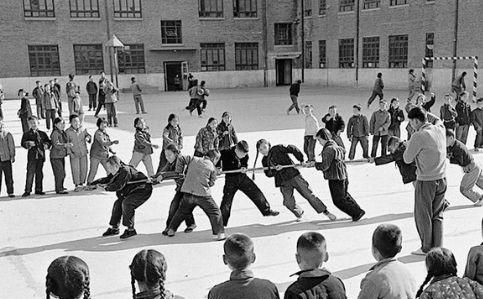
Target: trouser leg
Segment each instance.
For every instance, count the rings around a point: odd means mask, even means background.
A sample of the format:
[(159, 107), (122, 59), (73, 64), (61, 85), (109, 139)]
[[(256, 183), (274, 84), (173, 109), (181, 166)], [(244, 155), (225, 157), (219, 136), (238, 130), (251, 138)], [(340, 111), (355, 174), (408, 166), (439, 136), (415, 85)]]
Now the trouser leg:
[(144, 154), (141, 153), (136, 151), (133, 151), (132, 157), (129, 163), (129, 165), (133, 166), (133, 167), (137, 168), (137, 167), (142, 160), (144, 155)]
[[(174, 216), (178, 210), (179, 208), (184, 195), (184, 193), (177, 191), (174, 196), (172, 200), (170, 205), (168, 217), (166, 223), (166, 230), (168, 229), (171, 222)], [(192, 213), (191, 213), (184, 215), (184, 220), (187, 227), (191, 226), (195, 224), (195, 221)]]
[(123, 225), (129, 228), (133, 228), (134, 226), (135, 209), (136, 209), (149, 199), (152, 193), (152, 188), (148, 188), (144, 190), (139, 190), (138, 192), (130, 194), (123, 199), (122, 206), (122, 221)]
[(177, 230), (181, 223), (183, 221), (190, 215), (192, 215), (192, 213), (197, 204), (194, 199), (194, 195), (184, 193), (177, 210), (171, 220), (168, 229), (171, 229), (175, 231)]
[(303, 209), (299, 206), (296, 203), (294, 195), (294, 187), (290, 181), (289, 182), (285, 182), (280, 188), (281, 192), (283, 196), (283, 205), (289, 210), (297, 217), (301, 217), (303, 213)]
[(138, 99), (141, 110), (142, 113), (146, 113), (144, 105), (143, 99), (141, 95), (139, 95)]
[(385, 156), (387, 155), (388, 139), (388, 135), (383, 135), (385, 136), (381, 136), (380, 140), (381, 144), (381, 156)]
[(352, 139), (349, 154), (349, 160), (353, 160), (355, 156), (355, 153), (357, 145), (359, 141), (360, 140), (356, 137), (352, 137)]
[(255, 183), (255, 182), (251, 180), (248, 176), (244, 175), (241, 180), (239, 187), (240, 191), (242, 191), (256, 206), (262, 215), (266, 216), (270, 214), (271, 210), (270, 204), (263, 193)]
[(114, 125), (117, 126), (118, 124), (117, 112), (116, 107), (114, 102), (111, 106), (111, 111), (113, 119)]
[[(341, 147), (345, 149), (345, 146), (341, 137), (341, 136), (334, 133), (332, 136), (334, 141)], [(314, 138), (314, 142), (313, 144), (314, 148), (314, 152), (315, 150), (316, 141)], [(315, 152), (314, 154), (314, 160), (315, 158)]]
[(161, 151), (159, 163), (156, 173), (160, 173), (164, 167), (167, 163), (167, 161), (164, 149)]
[(89, 184), (93, 182), (97, 173), (100, 160), (94, 157), (91, 157), (90, 161), (89, 172), (87, 180), (88, 185)]
[(63, 183), (65, 175), (65, 171), (63, 163), (64, 159), (58, 158), (53, 158), (50, 160), (51, 164), (54, 175), (55, 185), (55, 192), (59, 192), (63, 191)]
[(372, 93), (368, 100), (368, 106), (370, 106), (376, 97), (377, 95), (378, 94), (374, 91), (372, 91)]
[(295, 189), (305, 198), (314, 209), (318, 213), (322, 213), (327, 211), (327, 208), (323, 202), (314, 194), (309, 185), (307, 181), (300, 175), (297, 175), (293, 180)]
[(357, 203), (348, 192), (348, 180), (328, 180), (329, 188), (334, 205), (343, 212), (350, 216), (352, 218), (359, 216), (363, 210), (360, 207)]
[(43, 190), (43, 166), (44, 162), (41, 160), (36, 160), (35, 182), (35, 192), (42, 192)]
[(195, 200), (198, 206), (205, 212), (209, 219), (211, 224), (213, 236), (224, 232), (223, 220), (222, 219), (221, 212), (219, 208), (211, 196), (205, 197), (197, 197), (196, 195)]
[(441, 179), (437, 181), (436, 193), (432, 205), (432, 247), (443, 247), (443, 218), (445, 197), (445, 193), (447, 189), (447, 184), (446, 179)]
[(480, 178), (482, 172), (481, 168), (476, 165), (475, 166), (471, 171), (463, 175), (460, 185), (460, 191), (463, 195), (474, 203), (481, 199), (482, 195), (482, 194), (474, 190), (474, 187)]
[(34, 179), (36, 171), (36, 160), (31, 160), (29, 159), (27, 163), (27, 172), (26, 177), (25, 192), (27, 193), (31, 193)]
[(139, 100), (137, 96), (134, 96), (133, 100), (134, 100), (135, 107), (136, 111), (136, 114), (139, 114), (140, 113)]
[(70, 156), (70, 161), (72, 177), (74, 185), (77, 186), (81, 184), (80, 177), (80, 157)]
[(379, 144), (380, 136), (378, 135), (373, 135), (372, 142), (371, 158), (372, 157), (376, 157), (378, 145)]
[(369, 158), (368, 152), (369, 150), (369, 145), (368, 137), (366, 136), (362, 137), (360, 137), (359, 140), (360, 140), (363, 151), (363, 158)]
[(236, 179), (237, 178), (231, 178), (227, 177), (226, 179), (225, 177), (225, 185), (223, 191), (223, 196), (222, 201), (220, 207), (223, 223), (224, 226), (227, 226), (229, 218), (230, 218), (232, 203), (235, 195), (238, 190), (238, 183)]
[(118, 197), (118, 199), (114, 202), (111, 214), (111, 218), (110, 219), (109, 224), (114, 227), (119, 227), (120, 221), (121, 223), (122, 213), (122, 203), (124, 199), (124, 197)]
[(155, 176), (154, 175), (154, 170), (152, 160), (152, 158), (150, 154), (145, 154), (142, 160), (144, 165), (145, 165), (146, 170), (149, 177)]
[[(7, 190), (7, 194), (14, 194), (14, 185), (12, 169), (12, 165), (11, 161), (7, 161), (3, 162), (0, 163), (2, 163), (2, 167), (3, 173), (5, 177), (6, 188)], [(1, 186), (1, 181), (0, 184)]]
[(88, 159), (87, 155), (80, 157), (79, 164), (80, 168), (78, 169), (80, 170), (79, 173), (80, 184), (85, 184), (86, 182), (88, 167)]

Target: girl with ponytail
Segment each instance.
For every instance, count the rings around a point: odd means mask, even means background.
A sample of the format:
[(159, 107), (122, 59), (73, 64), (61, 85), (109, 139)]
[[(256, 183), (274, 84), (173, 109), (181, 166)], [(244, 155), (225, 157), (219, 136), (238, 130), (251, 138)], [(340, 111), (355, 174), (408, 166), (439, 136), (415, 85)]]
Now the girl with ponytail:
[[(428, 273), (425, 280), (416, 294), (416, 298), (427, 299), (434, 299), (432, 298), (445, 299), (463, 298), (474, 299), (483, 299), (483, 286), (476, 282), (467, 278), (461, 278), (457, 277), (457, 264), (453, 254), (449, 249), (437, 247), (429, 251), (426, 257), (426, 265)], [(429, 283), (428, 287), (425, 286)]]
[(90, 299), (90, 290), (89, 285), (90, 281), (89, 270), (87, 264), (79, 258), (74, 256), (64, 256), (56, 259), (50, 264), (46, 278), (46, 298), (51, 299), (50, 294), (60, 299)]

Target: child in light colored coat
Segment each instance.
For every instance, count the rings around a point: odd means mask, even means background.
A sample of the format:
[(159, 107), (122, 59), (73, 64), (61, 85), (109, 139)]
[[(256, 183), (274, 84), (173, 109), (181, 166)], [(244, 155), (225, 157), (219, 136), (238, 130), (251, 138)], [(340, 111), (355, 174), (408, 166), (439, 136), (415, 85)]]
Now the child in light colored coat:
[(303, 112), (305, 116), (305, 122), (304, 145), (304, 152), (307, 157), (307, 161), (310, 162), (315, 161), (315, 151), (316, 141), (315, 136), (320, 128), (317, 118), (314, 115), (314, 110), (312, 105), (303, 105)]
[(67, 142), (72, 144), (72, 147), (67, 149), (70, 161), (72, 176), (75, 187), (74, 191), (77, 192), (82, 190), (83, 186), (86, 182), (88, 166), (88, 154), (87, 143), (91, 143), (91, 136), (86, 129), (81, 126), (80, 120), (78, 115), (74, 114), (69, 117), (71, 126), (65, 131), (67, 136)]
[(149, 177), (153, 177), (154, 173), (153, 165), (151, 156), (153, 153), (153, 148), (157, 149), (159, 146), (155, 144), (151, 143), (151, 136), (148, 128), (143, 118), (137, 117), (134, 122), (134, 126), (136, 130), (135, 136), (135, 140), (132, 158), (129, 164), (136, 168), (139, 164), (142, 161), (145, 166), (148, 176)]

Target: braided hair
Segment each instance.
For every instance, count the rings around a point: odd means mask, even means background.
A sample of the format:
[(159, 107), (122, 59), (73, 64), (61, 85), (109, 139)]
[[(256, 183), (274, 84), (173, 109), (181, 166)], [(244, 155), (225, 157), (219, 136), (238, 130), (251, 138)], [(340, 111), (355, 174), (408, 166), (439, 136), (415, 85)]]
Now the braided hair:
[(90, 299), (90, 279), (88, 266), (84, 261), (77, 257), (73, 256), (63, 256), (54, 260), (50, 265), (47, 272), (46, 281), (46, 298), (50, 299), (50, 293), (61, 299), (76, 299), (83, 295), (82, 299)]
[(430, 282), (432, 278), (444, 275), (457, 276), (457, 263), (455, 258), (453, 254), (450, 250), (445, 248), (437, 247), (428, 252), (426, 259), (426, 266), (428, 270), (428, 273), (423, 283), (416, 294), (416, 298), (420, 297), (426, 285)]
[(149, 249), (151, 250), (142, 250), (136, 254), (130, 266), (131, 274), (131, 283), (133, 299), (136, 299), (136, 289), (135, 285), (136, 281), (145, 283), (148, 288), (153, 289), (159, 287), (161, 299), (166, 299), (166, 292), (164, 284), (166, 278), (167, 264), (164, 255), (157, 251)]
[[(262, 144), (268, 144), (269, 148), (270, 147), (270, 143), (265, 139), (261, 139), (257, 141), (256, 146), (257, 151), (255, 159), (253, 168), (257, 167), (256, 166), (257, 161), (259, 156), (259, 149)], [(252, 179), (255, 180), (255, 170), (253, 170), (252, 175)]]

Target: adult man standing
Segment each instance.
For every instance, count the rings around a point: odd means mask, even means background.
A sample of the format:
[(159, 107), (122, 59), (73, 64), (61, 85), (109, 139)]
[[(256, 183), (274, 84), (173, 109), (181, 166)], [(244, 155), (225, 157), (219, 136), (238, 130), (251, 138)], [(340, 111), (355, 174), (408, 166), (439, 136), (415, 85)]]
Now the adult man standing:
[(131, 89), (133, 96), (134, 102), (135, 104), (136, 114), (140, 114), (140, 110), (142, 114), (146, 114), (142, 97), (142, 90), (137, 82), (135, 77), (131, 77)]
[(468, 102), (468, 92), (464, 91), (460, 96), (458, 100), (457, 98), (457, 103), (455, 108), (457, 113), (456, 120), (456, 139), (466, 145), (468, 135), (469, 127), (471, 123), (471, 106)]
[(40, 81), (36, 81), (36, 87), (33, 89), (32, 94), (32, 95), (35, 99), (36, 106), (37, 116), (38, 119), (42, 119), (45, 118), (45, 114), (42, 108), (43, 96), (44, 91)]
[(416, 131), (412, 135), (403, 156), (405, 163), (410, 163), (415, 162), (417, 167), (417, 180), (415, 184), (415, 199), (414, 214), (417, 230), (421, 240), (421, 248), (411, 253), (417, 255), (425, 255), (431, 248), (442, 246), (443, 232), (443, 217), (445, 193), (447, 188), (446, 175), (446, 137), (444, 125), (440, 121), (435, 125), (428, 122), (426, 111), (420, 107), (415, 107), (409, 111), (408, 118), (411, 125)]
[(290, 86), (290, 91), (289, 89), (290, 94), (291, 102), (292, 100), (292, 105), (288, 108), (287, 113), (287, 115), (289, 115), (292, 109), (296, 109), (298, 115), (300, 113), (300, 109), (298, 103), (298, 97), (300, 90), (301, 80), (298, 80)]
[(101, 75), (98, 86), (99, 90), (97, 108), (94, 116), (97, 117), (102, 107), (104, 106), (105, 109), (105, 101), (106, 95), (104, 91), (104, 85), (106, 81), (106, 79), (104, 71), (101, 71), (100, 75)]
[(76, 95), (76, 92), (78, 92), (78, 87), (74, 81), (74, 76), (73, 74), (69, 74), (69, 82), (66, 83), (66, 90), (68, 101), (69, 116), (70, 114), (71, 116), (74, 112), (74, 99)]
[(86, 86), (86, 90), (88, 94), (89, 98), (89, 111), (94, 110), (95, 112), (96, 108), (97, 96), (98, 88), (96, 84), (93, 80), (92, 75), (89, 75), (89, 80)]
[(375, 82), (372, 93), (369, 99), (368, 98), (367, 108), (369, 108), (371, 104), (375, 99), (376, 97), (377, 95), (381, 101), (383, 98), (383, 94), (384, 84), (382, 78), (382, 73), (378, 73)]

